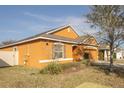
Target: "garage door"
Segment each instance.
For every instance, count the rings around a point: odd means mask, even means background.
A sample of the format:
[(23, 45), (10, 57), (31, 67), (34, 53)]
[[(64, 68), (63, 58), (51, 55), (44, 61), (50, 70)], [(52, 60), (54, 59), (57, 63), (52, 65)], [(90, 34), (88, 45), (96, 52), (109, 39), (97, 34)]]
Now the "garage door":
[(18, 64), (18, 51), (15, 49), (12, 50), (14, 51), (0, 51), (0, 67), (9, 66), (19, 65)]

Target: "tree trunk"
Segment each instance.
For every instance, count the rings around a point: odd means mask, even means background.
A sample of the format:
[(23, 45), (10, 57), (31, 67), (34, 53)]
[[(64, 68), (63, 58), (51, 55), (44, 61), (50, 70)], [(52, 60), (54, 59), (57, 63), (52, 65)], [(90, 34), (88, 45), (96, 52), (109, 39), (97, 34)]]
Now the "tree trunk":
[(111, 73), (113, 69), (112, 70), (113, 62), (113, 58), (114, 50), (112, 46), (110, 46), (110, 65), (109, 69)]

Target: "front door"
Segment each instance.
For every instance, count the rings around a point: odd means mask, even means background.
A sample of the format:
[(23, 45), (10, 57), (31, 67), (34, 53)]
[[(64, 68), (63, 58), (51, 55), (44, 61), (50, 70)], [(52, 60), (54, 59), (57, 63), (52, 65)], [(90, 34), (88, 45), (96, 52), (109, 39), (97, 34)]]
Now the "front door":
[(89, 53), (84, 53), (84, 59), (89, 59)]

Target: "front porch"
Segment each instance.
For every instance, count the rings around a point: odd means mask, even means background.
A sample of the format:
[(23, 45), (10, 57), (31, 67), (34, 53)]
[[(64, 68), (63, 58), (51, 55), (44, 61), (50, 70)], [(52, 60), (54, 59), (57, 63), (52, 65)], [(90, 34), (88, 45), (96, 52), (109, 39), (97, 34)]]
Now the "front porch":
[(93, 61), (98, 61), (98, 51), (97, 47), (85, 45), (80, 45), (76, 46), (73, 46), (72, 50), (73, 48), (73, 55), (74, 61), (88, 60)]

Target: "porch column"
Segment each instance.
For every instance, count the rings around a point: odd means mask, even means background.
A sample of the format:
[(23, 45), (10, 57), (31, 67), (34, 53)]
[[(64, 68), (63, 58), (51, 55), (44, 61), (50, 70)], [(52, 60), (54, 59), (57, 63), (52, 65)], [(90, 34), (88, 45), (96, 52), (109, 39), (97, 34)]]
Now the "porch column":
[(107, 52), (108, 51), (104, 50), (104, 61), (107, 61)]

